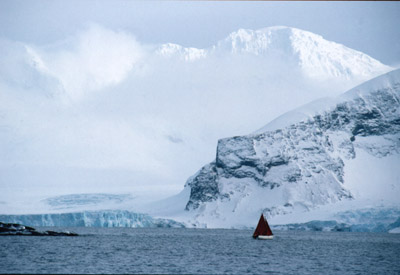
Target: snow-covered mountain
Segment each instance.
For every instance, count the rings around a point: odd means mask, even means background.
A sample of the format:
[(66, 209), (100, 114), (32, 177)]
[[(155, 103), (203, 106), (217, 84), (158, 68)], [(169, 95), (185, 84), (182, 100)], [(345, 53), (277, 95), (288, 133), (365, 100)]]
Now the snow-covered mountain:
[(218, 143), (215, 161), (206, 165), (186, 182), (185, 189), (190, 189), (190, 197), (185, 207), (188, 224), (212, 227), (244, 227), (252, 225), (261, 212), (277, 223), (287, 223), (296, 219), (296, 215), (320, 208), (332, 211), (371, 207), (378, 205), (399, 206), (400, 188), (400, 90), (400, 70), (396, 70), (367, 82), (334, 99), (315, 102), (287, 114), (251, 135), (221, 139)]
[[(302, 132), (292, 125), (299, 122), (299, 118), (308, 118), (314, 109), (323, 109), (321, 102), (282, 116), (257, 132), (260, 136), (254, 139), (261, 149), (253, 156), (252, 142), (248, 137), (220, 140), (217, 162), (205, 167), (179, 195), (152, 206), (139, 204), (173, 194), (193, 171), (213, 158), (216, 141), (222, 137), (245, 134), (286, 112), (322, 96), (333, 96), (375, 76), (393, 69), (366, 55), (306, 31), (287, 27), (273, 27), (257, 30), (239, 30), (207, 48), (184, 47), (173, 43), (158, 45), (143, 45), (129, 33), (93, 26), (64, 41), (43, 45), (32, 45), (0, 39), (0, 156), (0, 194), (1, 214), (53, 214), (52, 219), (63, 213), (73, 213), (77, 219), (86, 211), (127, 210), (131, 213), (149, 213), (158, 217), (171, 216), (185, 222), (225, 227), (247, 225), (253, 226), (253, 218), (249, 215), (249, 222), (238, 218), (236, 225), (215, 217), (215, 222), (200, 218), (193, 218), (193, 213), (201, 214), (207, 195), (213, 203), (240, 202), (233, 215), (237, 214), (246, 200), (234, 199), (248, 189), (240, 184), (247, 177), (259, 182), (260, 202), (269, 196), (277, 202), (268, 206), (271, 214), (311, 208), (326, 201), (332, 202), (357, 197), (356, 191), (348, 187), (347, 170), (364, 162), (348, 162), (341, 154), (327, 153), (328, 148), (304, 150), (299, 153), (289, 146), (295, 131), (311, 146), (321, 143), (319, 136), (309, 131)], [(310, 185), (307, 190), (315, 194), (310, 203), (304, 202), (306, 197), (282, 199), (283, 190), (274, 174), (287, 174), (283, 180), (289, 186), (302, 179), (317, 177), (327, 179), (328, 193)], [(244, 157), (246, 165), (239, 169), (230, 158), (236, 154)], [(233, 186), (219, 189), (222, 182), (236, 180), (238, 188), (245, 191), (229, 190)], [(307, 151), (321, 158), (321, 173), (310, 160)], [(393, 165), (389, 155), (381, 165)], [(269, 155), (258, 159), (263, 150), (265, 146)], [(273, 136), (264, 132), (284, 129)], [(388, 182), (393, 182), (393, 173), (387, 173)], [(219, 182), (215, 184), (200, 186), (201, 182)], [(217, 206), (215, 215), (225, 216)], [(273, 186), (271, 195), (262, 195)], [(127, 216), (118, 216), (124, 225)], [(288, 155), (280, 154), (280, 150), (288, 150)], [(298, 164), (291, 154), (298, 154)], [(389, 151), (393, 141), (387, 141)], [(35, 221), (40, 221), (42, 217), (35, 216)], [(234, 151), (243, 146), (241, 153)], [(296, 128), (287, 131), (286, 126)], [(275, 145), (271, 149), (267, 142)], [(109, 220), (114, 216), (106, 214)], [(303, 127), (312, 127), (305, 123)]]
[(281, 26), (276, 26), (257, 30), (243, 29), (233, 32), (227, 37), (207, 49), (186, 48), (179, 45), (170, 43), (161, 45), (157, 50), (157, 53), (163, 56), (170, 57), (175, 56), (187, 61), (193, 61), (209, 57), (216, 56), (253, 55), (270, 65), (271, 69), (284, 63), (294, 71), (299, 70), (307, 77), (320, 80), (334, 78), (365, 80), (374, 76), (377, 76), (394, 69), (363, 53), (334, 42), (326, 40), (321, 36), (310, 32), (294, 28)]

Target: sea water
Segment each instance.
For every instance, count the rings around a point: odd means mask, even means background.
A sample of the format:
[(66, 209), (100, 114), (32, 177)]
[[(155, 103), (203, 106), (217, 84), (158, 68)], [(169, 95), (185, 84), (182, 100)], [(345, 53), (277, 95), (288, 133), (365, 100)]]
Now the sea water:
[(276, 231), (274, 240), (255, 240), (251, 237), (252, 231), (244, 230), (184, 229), (114, 228), (50, 228), (57, 231), (68, 230), (81, 234), (77, 237), (0, 236), (0, 273), (127, 273), (218, 274), (241, 274), (245, 273), (256, 274), (270, 273), (279, 274), (400, 274), (400, 234), (374, 233)]

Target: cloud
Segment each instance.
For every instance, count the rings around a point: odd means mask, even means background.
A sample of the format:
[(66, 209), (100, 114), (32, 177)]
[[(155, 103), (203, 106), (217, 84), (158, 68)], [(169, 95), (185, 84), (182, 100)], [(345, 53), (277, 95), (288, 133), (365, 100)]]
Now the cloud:
[(107, 29), (95, 24), (91, 25), (76, 35), (65, 40), (49, 46), (43, 47), (35, 47), (27, 46), (27, 51), (40, 65), (39, 69), (43, 72), (54, 77), (59, 80), (68, 97), (73, 100), (78, 100), (94, 92), (110, 86), (116, 85), (125, 79), (128, 74), (140, 61), (143, 57), (144, 51), (141, 45), (137, 42), (133, 36), (123, 31), (115, 31)]

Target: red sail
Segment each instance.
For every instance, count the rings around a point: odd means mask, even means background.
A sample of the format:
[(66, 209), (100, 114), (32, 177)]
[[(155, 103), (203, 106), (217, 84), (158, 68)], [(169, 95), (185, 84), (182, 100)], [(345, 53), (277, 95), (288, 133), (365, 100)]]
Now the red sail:
[(264, 235), (269, 236), (273, 235), (271, 230), (268, 224), (268, 223), (264, 217), (262, 213), (257, 226), (256, 229), (253, 234), (253, 238), (257, 238), (260, 235)]

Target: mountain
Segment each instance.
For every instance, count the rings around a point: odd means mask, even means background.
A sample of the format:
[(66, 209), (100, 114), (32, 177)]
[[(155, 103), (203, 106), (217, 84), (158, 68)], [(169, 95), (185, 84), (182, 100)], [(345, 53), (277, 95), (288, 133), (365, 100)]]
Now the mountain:
[(317, 101), (285, 115), (254, 133), (246, 136), (238, 136), (219, 140), (215, 160), (202, 168), (186, 182), (185, 189), (190, 189), (190, 195), (185, 207), (188, 223), (199, 226), (218, 227), (245, 227), (253, 224), (261, 212), (274, 221), (288, 223), (290, 218), (324, 207), (332, 212), (332, 205), (338, 205), (337, 210), (343, 210), (386, 205), (399, 206), (400, 188), (400, 123), (400, 70), (396, 70), (367, 82), (349, 91), (337, 98)]
[[(136, 209), (139, 203), (174, 194), (192, 173), (215, 157), (215, 146), (220, 138), (250, 133), (272, 119), (322, 96), (331, 96), (355, 86), (359, 82), (367, 80), (384, 71), (393, 69), (365, 55), (308, 32), (288, 27), (274, 27), (257, 30), (239, 30), (203, 49), (169, 43), (162, 45), (146, 45), (135, 40), (131, 34), (98, 27), (87, 28), (68, 39), (44, 45), (36, 45), (0, 39), (0, 143), (1, 161), (0, 194), (1, 214), (49, 214), (104, 210), (126, 210), (142, 213), (150, 212), (149, 208)], [(191, 189), (188, 185), (184, 193), (163, 203), (164, 209), (151, 215), (171, 211), (168, 202), (175, 203), (173, 211), (177, 214), (186, 208)], [(344, 197), (357, 196), (352, 190), (337, 188), (335, 178), (341, 175), (342, 164), (332, 157), (325, 162), (335, 164), (331, 168), (335, 176), (330, 179), (332, 192), (339, 192)], [(276, 129), (282, 128), (282, 121), (289, 122), (288, 116), (273, 121)], [(288, 160), (272, 159), (269, 176), (279, 162)], [(221, 140), (218, 160), (224, 159), (223, 144)], [(297, 122), (298, 116), (294, 112), (293, 123)], [(192, 197), (194, 207), (197, 201)]]
[(281, 26), (275, 26), (257, 30), (243, 29), (233, 32), (215, 45), (206, 49), (186, 48), (179, 45), (170, 43), (159, 46), (157, 54), (167, 57), (175, 56), (187, 61), (192, 61), (209, 58), (217, 56), (229, 56), (246, 55), (255, 56), (263, 62), (269, 64), (271, 68), (279, 67), (285, 63), (292, 71), (299, 70), (307, 77), (318, 80), (335, 78), (365, 80), (385, 73), (393, 69), (363, 53), (334, 42), (326, 40), (321, 36), (310, 32), (294, 28)]

